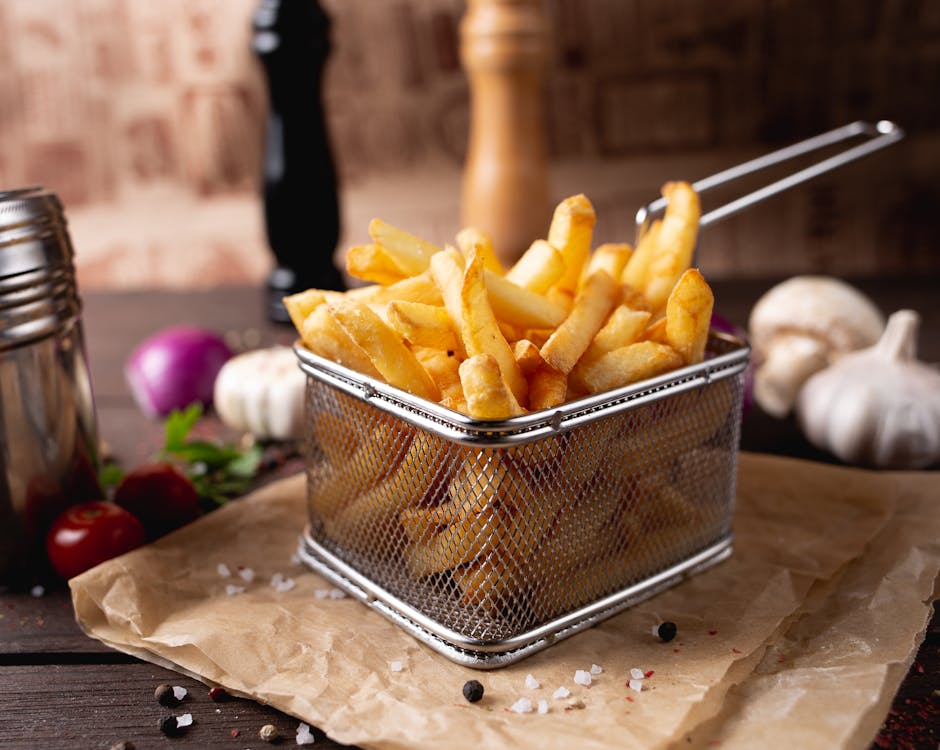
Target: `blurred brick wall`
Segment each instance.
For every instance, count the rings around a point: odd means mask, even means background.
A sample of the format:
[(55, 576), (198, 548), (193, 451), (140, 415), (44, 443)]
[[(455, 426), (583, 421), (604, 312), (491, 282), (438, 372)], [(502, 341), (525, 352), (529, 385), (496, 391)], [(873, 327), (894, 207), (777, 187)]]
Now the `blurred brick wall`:
[[(912, 134), (904, 144), (853, 173), (856, 179), (820, 181), (776, 213), (798, 218), (799, 228), (787, 237), (795, 255), (785, 267), (769, 253), (744, 255), (748, 237), (720, 237), (718, 270), (728, 274), (852, 268), (853, 257), (833, 259), (833, 253), (860, 238), (869, 244), (855, 267), (861, 272), (940, 268), (940, 95), (940, 3), (921, 0), (548, 0), (554, 33), (554, 59), (547, 84), (546, 121), (553, 161), (560, 167), (557, 192), (585, 191), (611, 212), (626, 218), (664, 177), (696, 178), (735, 159), (857, 119), (894, 118)], [(3, 0), (0, 4), (0, 187), (44, 183), (61, 193), (78, 236), (79, 266), (90, 285), (182, 285), (235, 282), (261, 277), (268, 263), (256, 197), (265, 94), (250, 48), (250, 17), (258, 0)], [(333, 51), (326, 73), (326, 106), (348, 217), (356, 221), (396, 202), (415, 206), (402, 214), (417, 223), (426, 215), (428, 229), (454, 223), (457, 182), (466, 142), (469, 91), (458, 60), (457, 29), (465, 4), (456, 0), (323, 0), (333, 20)], [(765, 211), (747, 219), (758, 237), (775, 215)], [(606, 227), (619, 237), (628, 221)], [(408, 178), (433, 173), (436, 181)]]

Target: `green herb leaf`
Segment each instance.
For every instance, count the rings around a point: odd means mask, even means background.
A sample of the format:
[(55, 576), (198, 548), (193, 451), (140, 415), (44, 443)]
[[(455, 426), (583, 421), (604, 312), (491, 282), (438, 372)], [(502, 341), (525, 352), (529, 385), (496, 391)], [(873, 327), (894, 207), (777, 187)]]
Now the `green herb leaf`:
[(165, 422), (165, 452), (171, 453), (183, 447), (191, 430), (202, 416), (203, 412), (202, 406), (198, 402), (191, 405), (184, 410), (173, 410)]
[(165, 425), (165, 445), (162, 452), (164, 458), (185, 464), (187, 473), (204, 503), (221, 505), (231, 498), (247, 491), (258, 472), (262, 458), (262, 448), (258, 445), (253, 445), (243, 450), (232, 444), (220, 444), (198, 439), (189, 439), (189, 434), (203, 414), (202, 405), (194, 404), (182, 411), (175, 410), (167, 417)]

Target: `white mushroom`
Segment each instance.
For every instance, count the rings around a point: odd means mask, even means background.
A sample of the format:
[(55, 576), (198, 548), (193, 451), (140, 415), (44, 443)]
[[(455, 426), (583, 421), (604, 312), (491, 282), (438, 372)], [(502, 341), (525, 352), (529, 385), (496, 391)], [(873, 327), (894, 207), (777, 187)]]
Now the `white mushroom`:
[(755, 360), (754, 398), (764, 411), (776, 417), (786, 417), (792, 409), (803, 383), (814, 373), (826, 367), (845, 353), (873, 345), (879, 338), (885, 326), (884, 317), (872, 301), (855, 288), (835, 278), (820, 276), (796, 276), (770, 289), (754, 306), (749, 319), (749, 336)]

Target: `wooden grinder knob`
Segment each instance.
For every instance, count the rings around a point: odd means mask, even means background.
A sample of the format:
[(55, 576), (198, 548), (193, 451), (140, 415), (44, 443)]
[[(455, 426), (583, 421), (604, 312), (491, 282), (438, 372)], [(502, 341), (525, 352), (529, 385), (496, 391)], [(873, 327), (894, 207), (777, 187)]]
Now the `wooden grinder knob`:
[(541, 0), (469, 0), (467, 12), (460, 23), (461, 59), (469, 78), (471, 107), (468, 153), (463, 175), (461, 220), (464, 226), (474, 226), (488, 233), (502, 262), (508, 266), (536, 239), (546, 235), (551, 213), (543, 103), (543, 77), (549, 55), (548, 23)]

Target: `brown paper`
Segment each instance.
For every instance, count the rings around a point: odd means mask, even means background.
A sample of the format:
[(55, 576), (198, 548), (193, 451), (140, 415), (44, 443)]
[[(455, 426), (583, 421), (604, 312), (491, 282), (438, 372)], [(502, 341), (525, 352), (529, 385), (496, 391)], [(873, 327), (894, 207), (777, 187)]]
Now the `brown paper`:
[[(380, 748), (532, 746), (557, 747), (706, 747), (719, 740), (722, 747), (864, 747), (871, 741), (922, 639), (940, 563), (940, 514), (934, 511), (936, 474), (875, 473), (744, 454), (740, 459), (733, 557), (723, 563), (623, 613), (509, 667), (485, 673), (450, 663), (353, 598), (319, 598), (331, 585), (292, 560), (305, 519), (303, 475), (271, 485), (147, 547), (95, 568), (71, 582), (78, 620), (90, 635), (120, 649), (270, 704), (320, 728), (340, 742)], [(517, 714), (506, 710), (520, 697), (547, 701), (549, 713)], [(485, 699), (471, 706), (461, 698), (462, 683), (475, 677), (485, 685)], [(650, 631), (662, 619), (678, 623), (675, 641), (662, 644)], [(562, 685), (586, 705), (572, 710), (551, 694)], [(626, 686), (632, 667), (651, 672), (639, 693)], [(602, 666), (589, 688), (573, 683), (574, 672)], [(269, 581), (277, 572), (296, 581), (292, 590), (278, 593)], [(250, 584), (237, 577), (238, 565), (254, 569), (256, 577)], [(245, 592), (228, 596), (226, 585), (244, 585)], [(527, 673), (542, 683), (536, 690), (525, 686)], [(218, 563), (230, 566), (232, 578), (220, 577)], [(402, 672), (391, 671), (392, 661), (402, 662)]]

